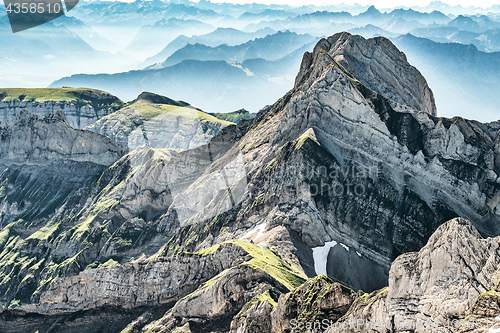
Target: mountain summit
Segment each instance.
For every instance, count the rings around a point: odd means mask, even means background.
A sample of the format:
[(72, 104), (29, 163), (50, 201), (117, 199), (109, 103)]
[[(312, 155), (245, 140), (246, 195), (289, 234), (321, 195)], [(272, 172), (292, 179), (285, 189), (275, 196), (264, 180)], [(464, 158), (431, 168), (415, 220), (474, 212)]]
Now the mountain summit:
[[(432, 92), (420, 74), (388, 39), (367, 39), (342, 32), (318, 42), (313, 52), (305, 54), (293, 89), (257, 115), (221, 129), (207, 144), (188, 150), (140, 148), (118, 154), (114, 163), (89, 179), (63, 201), (54, 203), (45, 224), (33, 226), (21, 219), (10, 222), (0, 233), (0, 301), (10, 325), (0, 326), (2, 332), (15, 332), (22, 323), (27, 331), (71, 327), (68, 331), (87, 332), (104, 326), (113, 332), (290, 332), (293, 318), (309, 321), (326, 318), (334, 321), (385, 295), (389, 284), (389, 298), (376, 304), (406, 304), (413, 299), (410, 291), (405, 293), (398, 279), (418, 285), (419, 310), (426, 309), (430, 284), (418, 284), (411, 272), (431, 274), (440, 268), (434, 264), (406, 271), (425, 256), (411, 251), (438, 251), (434, 258), (446, 258), (434, 244), (443, 244), (454, 253), (445, 238), (453, 237), (463, 242), (460, 230), (465, 230), (481, 244), (481, 236), (500, 235), (497, 198), (500, 194), (500, 138), (497, 126), (458, 118), (437, 118)], [(11, 199), (27, 191), (22, 185), (8, 188)], [(450, 231), (442, 224), (457, 216), (461, 217)], [(472, 299), (495, 283), (488, 283), (471, 294)], [(93, 140), (103, 140), (97, 133), (84, 132)], [(2, 185), (14, 177), (3, 172)], [(500, 264), (494, 255), (488, 269)], [(68, 126), (60, 121), (46, 126)], [(355, 293), (361, 289), (375, 294)], [(407, 297), (401, 301), (391, 295)], [(26, 324), (26, 315), (33, 319)]]
[[(433, 95), (425, 79), (416, 68), (409, 64), (404, 53), (398, 50), (388, 39), (381, 37), (369, 39), (343, 32), (322, 40), (315, 47), (313, 53), (306, 53), (303, 59), (300, 72), (297, 77), (296, 86), (300, 83), (311, 68), (313, 62), (318, 67), (322, 68), (327, 64), (334, 64), (344, 71), (346, 75), (357, 79), (367, 87), (401, 104), (406, 105), (417, 111), (423, 111), (436, 116), (436, 108)], [(331, 57), (323, 57), (328, 53)]]

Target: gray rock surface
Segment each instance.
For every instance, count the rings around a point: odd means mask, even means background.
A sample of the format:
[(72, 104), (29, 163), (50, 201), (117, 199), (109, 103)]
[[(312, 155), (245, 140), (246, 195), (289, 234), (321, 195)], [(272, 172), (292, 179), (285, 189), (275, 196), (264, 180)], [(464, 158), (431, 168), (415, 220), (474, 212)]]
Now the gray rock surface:
[[(440, 226), (427, 243), (419, 252), (408, 253), (400, 256), (392, 263), (389, 278), (389, 287), (365, 297), (365, 303), (359, 302), (349, 311), (350, 315), (343, 318), (341, 322), (358, 321), (363, 323), (362, 331), (367, 332), (386, 332), (386, 327), (391, 326), (391, 332), (448, 332), (457, 330), (460, 325), (465, 326), (470, 312), (485, 316), (489, 313), (479, 311), (476, 301), (480, 295), (494, 289), (500, 278), (500, 237), (484, 239), (469, 222), (461, 218), (456, 218)], [(359, 327), (345, 331), (340, 327), (329, 330), (328, 333), (339, 332), (358, 332)], [(370, 327), (367, 323), (379, 323), (378, 327)]]
[[(121, 100), (114, 96), (101, 91), (90, 89), (55, 88), (57, 89), (0, 89), (0, 121), (13, 120), (20, 111), (27, 110), (43, 117), (61, 111), (65, 113), (69, 124), (76, 128), (85, 128), (103, 117), (118, 110), (123, 104)], [(29, 99), (31, 95), (41, 96), (48, 100), (41, 101)], [(58, 99), (58, 97), (51, 98), (50, 94), (66, 94), (65, 98)], [(10, 96), (6, 101), (5, 96)], [(13, 96), (15, 94), (20, 96)]]
[(301, 71), (296, 80), (296, 85), (301, 82), (302, 77), (314, 62), (316, 65), (323, 52), (328, 52), (332, 58), (353, 76), (370, 89), (375, 91), (392, 100), (416, 110), (425, 112), (435, 116), (437, 112), (433, 94), (425, 79), (417, 69), (409, 64), (404, 53), (398, 50), (390, 40), (382, 37), (367, 39), (360, 36), (342, 32), (321, 40), (316, 45), (312, 54), (306, 54), (301, 65)]
[[(235, 264), (240, 257), (247, 254), (243, 249), (233, 244), (224, 244), (215, 253), (204, 256), (200, 255), (186, 255), (169, 258), (157, 258), (139, 260), (109, 268), (87, 269), (76, 275), (54, 281), (46, 291), (40, 295), (39, 301), (35, 304), (28, 304), (20, 306), (17, 310), (48, 315), (85, 310), (107, 306), (130, 309), (176, 301), (195, 290), (200, 285), (212, 277)], [(202, 308), (207, 304), (201, 303)]]
[(21, 110), (11, 122), (7, 121), (0, 123), (0, 163), (4, 165), (19, 164), (33, 164), (38, 163), (47, 164), (62, 161), (87, 162), (105, 166), (111, 165), (126, 152), (126, 148), (104, 136), (95, 134), (89, 131), (75, 129), (68, 125), (67, 119), (62, 111), (47, 115), (43, 118), (26, 110)]
[(157, 98), (153, 98), (154, 103), (147, 99), (139, 97), (134, 103), (120, 110), (101, 119), (86, 129), (108, 136), (114, 140), (131, 148), (144, 147), (158, 148), (191, 149), (206, 144), (223, 128), (234, 123), (220, 120), (208, 114), (193, 108), (188, 105), (183, 106), (177, 101), (175, 105), (158, 103), (174, 103), (174, 101), (162, 99), (156, 94)]
[[(121, 269), (134, 279), (148, 276), (136, 273), (128, 262), (140, 256), (174, 257), (209, 249), (223, 242), (239, 239), (253, 258), (227, 269), (215, 280), (181, 299), (160, 319), (147, 316), (134, 319), (135, 332), (147, 327), (157, 331), (180, 332), (228, 331), (256, 327), (253, 317), (244, 317), (243, 307), (251, 313), (269, 313), (274, 288), (283, 295), (303, 282), (303, 271), (310, 277), (326, 273), (332, 280), (373, 293), (360, 295), (345, 315), (383, 321), (392, 319), (416, 321), (419, 316), (434, 315), (441, 319), (452, 318), (467, 313), (479, 295), (491, 289), (496, 284), (497, 238), (483, 240), (480, 235), (499, 235), (500, 231), (498, 203), (500, 154), (498, 129), (491, 125), (455, 118), (438, 118), (432, 115), (432, 100), (418, 74), (387, 41), (378, 39), (365, 41), (347, 34), (341, 34), (320, 43), (314, 54), (306, 54), (294, 89), (255, 117), (224, 128), (206, 145), (184, 151), (146, 148), (134, 150), (86, 182), (61, 203), (57, 212), (45, 223), (32, 226), (18, 221), (3, 228), (0, 240), (0, 302), (8, 314), (20, 307), (33, 309), (56, 298), (61, 309), (99, 306), (99, 298), (94, 297), (101, 285), (113, 307), (122, 299), (122, 307), (135, 307), (134, 299), (122, 286), (137, 286), (131, 282), (121, 282), (115, 290), (106, 281), (119, 281)], [(338, 318), (350, 302), (350, 291), (337, 293), (321, 310), (339, 305)], [(290, 308), (280, 314), (280, 319), (306, 312), (310, 304), (296, 304), (301, 310)], [(393, 79), (398, 76), (399, 85), (420, 82), (422, 88), (417, 95), (408, 94), (412, 89), (397, 86)], [(88, 268), (104, 266), (111, 261), (124, 267), (109, 269), (111, 276)], [(39, 158), (44, 150), (57, 149), (37, 138), (42, 144), (32, 155)], [(167, 300), (170, 290), (154, 289), (143, 293), (142, 299), (165, 292)], [(441, 224), (456, 216), (467, 218), (478, 231), (460, 219), (444, 225), (431, 237)], [(384, 59), (384, 67), (360, 55), (373, 52), (374, 59)], [(79, 277), (88, 277), (101, 282), (100, 286), (80, 282)], [(382, 68), (388, 68), (397, 75), (371, 75)], [(392, 87), (399, 93), (392, 101), (383, 90)], [(60, 161), (77, 162), (68, 151)], [(344, 290), (326, 284), (317, 290)], [(22, 196), (27, 186), (18, 186), (16, 195)], [(254, 299), (268, 291), (271, 299)], [(338, 269), (346, 266), (353, 270), (347, 273)], [(60, 118), (56, 126), (66, 126)], [(376, 291), (388, 283), (389, 289)], [(346, 46), (359, 44), (359, 50)], [(74, 294), (58, 290), (74, 290)]]
[[(189, 228), (189, 232), (198, 242), (187, 245), (183, 237), (174, 236), (170, 250), (184, 246), (193, 249), (200, 249), (226, 239), (245, 234), (241, 229), (262, 228), (263, 232), (283, 224), (290, 232), (301, 264), (310, 277), (325, 272), (335, 280), (366, 291), (372, 291), (386, 285), (391, 262), (402, 253), (419, 250), (440, 224), (458, 215), (467, 218), (485, 235), (500, 235), (499, 215), (496, 198), (500, 189), (498, 174), (498, 131), (489, 125), (458, 118), (448, 119), (435, 117), (428, 112), (419, 112), (404, 104), (388, 99), (365, 86), (334, 59), (338, 51), (346, 52), (342, 45), (356, 42), (360, 38), (341, 33), (332, 39), (347, 39), (341, 46), (332, 42), (330, 49), (305, 55), (295, 88), (272, 106), (262, 111), (253, 119), (239, 124), (238, 128), (223, 130), (215, 140), (233, 140), (234, 144), (226, 156), (243, 153), (249, 189), (240, 206), (233, 210), (235, 219), (228, 228), (234, 233), (215, 235), (213, 228), (208, 231), (203, 221)], [(334, 263), (344, 259), (354, 260), (356, 255), (363, 259), (349, 275), (358, 281), (346, 278)], [(362, 41), (358, 42), (362, 49), (373, 47), (394, 48), (386, 41)], [(395, 72), (404, 73), (409, 66), (400, 54), (399, 60), (387, 66), (396, 66)], [(414, 69), (400, 78), (401, 82), (414, 81), (418, 73)], [(432, 102), (424, 94), (419, 99), (422, 106)], [(400, 100), (415, 105), (410, 97)], [(209, 204), (208, 209), (220, 205), (215, 201)], [(345, 252), (330, 248), (345, 246)], [(225, 225), (221, 220), (218, 229)], [(327, 46), (323, 40), (319, 45)]]

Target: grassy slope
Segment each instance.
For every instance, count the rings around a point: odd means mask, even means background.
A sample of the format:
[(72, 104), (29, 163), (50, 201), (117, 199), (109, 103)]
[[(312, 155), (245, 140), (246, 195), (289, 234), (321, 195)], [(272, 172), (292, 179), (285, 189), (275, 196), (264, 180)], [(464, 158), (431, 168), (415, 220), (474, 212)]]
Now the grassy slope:
[(103, 117), (101, 121), (106, 121), (121, 120), (125, 117), (129, 118), (132, 117), (143, 117), (147, 120), (161, 116), (168, 113), (175, 116), (182, 116), (188, 118), (198, 119), (201, 121), (208, 121), (214, 123), (219, 123), (226, 127), (234, 123), (219, 119), (211, 115), (201, 111), (186, 107), (181, 107), (173, 105), (163, 104), (139, 103), (133, 103), (105, 117)]
[(6, 102), (24, 100), (22, 101), (36, 102), (59, 101), (72, 102), (83, 101), (79, 95), (85, 92), (92, 92), (110, 98), (114, 97), (114, 96), (106, 92), (98, 90), (85, 88), (71, 88), (65, 87), (63, 88), (4, 88), (0, 89), (0, 102)]
[[(259, 268), (263, 270), (289, 289), (292, 290), (305, 282), (307, 278), (296, 265), (282, 258), (266, 247), (262, 247), (254, 244), (238, 240), (230, 240), (228, 241), (217, 245), (202, 251), (196, 253), (199, 255), (207, 255), (212, 254), (223, 244), (228, 243), (232, 243), (243, 248), (252, 258), (245, 263), (255, 269)], [(219, 279), (220, 279), (225, 272), (223, 272), (207, 282), (202, 288), (212, 284)]]
[(225, 113), (211, 113), (209, 114), (219, 119), (229, 121), (234, 123), (238, 123), (240, 119), (249, 119), (253, 118), (256, 114), (255, 113), (251, 113), (245, 110), (239, 110), (237, 111)]

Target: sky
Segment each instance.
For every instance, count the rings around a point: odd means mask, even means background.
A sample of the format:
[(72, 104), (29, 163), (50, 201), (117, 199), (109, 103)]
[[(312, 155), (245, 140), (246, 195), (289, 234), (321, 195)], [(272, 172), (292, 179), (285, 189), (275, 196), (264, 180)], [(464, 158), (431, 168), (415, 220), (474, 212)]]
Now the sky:
[[(328, 1), (322, 0), (310, 0), (306, 1), (302, 0), (228, 0), (224, 1), (220, 0), (210, 0), (213, 2), (247, 3), (256, 2), (256, 3), (273, 4), (284, 4), (300, 6), (309, 4), (322, 5), (329, 5), (342, 3), (349, 4), (357, 3), (363, 5), (375, 5), (375, 7), (383, 8), (408, 6), (424, 6), (432, 1), (412, 0), (400, 0), (396, 1), (392, 0), (358, 0), (354, 1), (338, 0), (332, 0)], [(471, 6), (487, 8), (495, 4), (500, 4), (500, 0), (481, 0), (477, 1), (467, 0), (447, 0), (442, 2), (444, 2), (452, 6), (459, 5), (466, 7)]]

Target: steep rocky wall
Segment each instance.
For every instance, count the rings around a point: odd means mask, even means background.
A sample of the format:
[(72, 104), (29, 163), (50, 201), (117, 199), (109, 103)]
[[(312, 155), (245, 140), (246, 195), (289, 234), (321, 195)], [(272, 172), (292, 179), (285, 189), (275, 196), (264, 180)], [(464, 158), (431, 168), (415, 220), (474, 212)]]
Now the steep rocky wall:
[[(328, 333), (339, 332), (388, 332), (404, 332), (409, 331), (417, 333), (432, 332), (452, 332), (465, 329), (467, 325), (473, 327), (479, 323), (478, 316), (483, 318), (489, 314), (478, 310), (487, 308), (477, 303), (478, 298), (486, 299), (484, 294), (494, 289), (500, 279), (500, 237), (484, 239), (468, 221), (458, 218), (441, 225), (420, 251), (402, 255), (393, 262), (391, 267), (388, 288), (373, 293), (357, 300), (349, 311), (348, 315), (341, 319), (338, 326), (327, 331)], [(493, 322), (496, 312), (492, 311), (490, 315), (490, 328)], [(349, 327), (349, 322), (358, 322), (359, 326)], [(470, 314), (475, 312), (476, 316), (471, 318)]]
[[(114, 112), (123, 106), (123, 102), (115, 96), (100, 91), (89, 89), (81, 89), (62, 88), (58, 89), (40, 89), (39, 93), (34, 89), (25, 89), (26, 93), (21, 89), (6, 89), (0, 90), (0, 121), (13, 120), (21, 110), (26, 110), (39, 115), (43, 118), (49, 114), (61, 111), (65, 113), (69, 124), (76, 128), (85, 128), (98, 120), (104, 116)], [(53, 92), (45, 90), (60, 90), (70, 96), (61, 100), (55, 99), (50, 101), (50, 96), (43, 96)], [(30, 94), (41, 94), (46, 100), (39, 101), (30, 99)], [(9, 96), (15, 93), (20, 96)], [(4, 98), (7, 94), (8, 99)]]

